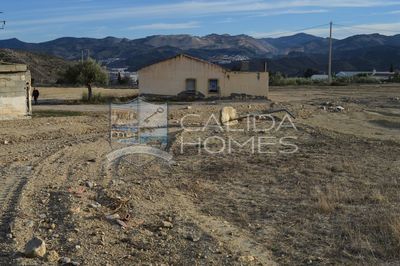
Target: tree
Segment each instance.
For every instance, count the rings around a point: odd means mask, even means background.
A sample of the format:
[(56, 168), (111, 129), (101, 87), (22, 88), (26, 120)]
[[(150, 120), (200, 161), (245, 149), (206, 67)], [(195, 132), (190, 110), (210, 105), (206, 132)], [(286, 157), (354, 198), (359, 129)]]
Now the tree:
[(311, 68), (308, 68), (304, 73), (304, 77), (307, 78), (311, 78), (313, 75), (318, 74), (318, 71)]
[(92, 90), (92, 84), (104, 85), (108, 85), (108, 74), (105, 69), (103, 69), (95, 60), (89, 59), (85, 61), (74, 65), (69, 67), (65, 72), (64, 77), (67, 82), (71, 84), (76, 84), (85, 85), (88, 90), (88, 100), (91, 101), (93, 93)]
[(123, 82), (123, 80), (121, 74), (121, 72), (118, 72), (118, 82), (121, 86)]
[(394, 70), (394, 67), (393, 62), (390, 66), (390, 68), (389, 72), (392, 72), (393, 74)]

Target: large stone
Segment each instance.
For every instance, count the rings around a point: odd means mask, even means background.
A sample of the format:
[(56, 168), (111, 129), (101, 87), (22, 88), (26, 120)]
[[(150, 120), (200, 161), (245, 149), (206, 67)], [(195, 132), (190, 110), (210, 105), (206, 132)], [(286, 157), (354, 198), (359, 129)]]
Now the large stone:
[(221, 110), (220, 117), (220, 122), (224, 125), (230, 126), (238, 124), (238, 121), (233, 119), (237, 119), (238, 117), (238, 115), (236, 109), (232, 107), (225, 107)]
[(25, 255), (28, 257), (34, 258), (35, 257), (44, 257), (46, 253), (46, 246), (45, 241), (37, 237), (35, 237), (32, 239), (26, 244), (25, 249)]

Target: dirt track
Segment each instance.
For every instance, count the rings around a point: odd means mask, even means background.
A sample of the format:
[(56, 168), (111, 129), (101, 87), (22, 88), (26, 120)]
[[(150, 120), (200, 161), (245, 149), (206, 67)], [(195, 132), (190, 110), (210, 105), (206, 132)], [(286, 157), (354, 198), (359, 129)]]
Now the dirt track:
[[(44, 259), (27, 259), (20, 255), (26, 242), (34, 235), (43, 237), (49, 249), (84, 265), (188, 264), (241, 265), (306, 264), (354, 264), (399, 263), (400, 239), (399, 195), (400, 145), (400, 103), (396, 99), (400, 93), (397, 87), (380, 89), (369, 87), (364, 90), (344, 88), (331, 92), (321, 90), (279, 89), (272, 92), (272, 100), (296, 113), (298, 132), (289, 128), (272, 134), (276, 138), (295, 134), (300, 152), (290, 155), (250, 154), (247, 148), (238, 149), (232, 154), (198, 154), (198, 147), (187, 147), (184, 154), (180, 154), (180, 142), (178, 137), (171, 148), (176, 164), (170, 168), (156, 160), (141, 168), (123, 160), (110, 166), (104, 158), (111, 150), (107, 141), (108, 129), (107, 113), (99, 109), (81, 116), (43, 117), (30, 120), (0, 122), (0, 203), (0, 265), (14, 265), (51, 264)], [(234, 137), (242, 141), (251, 136), (263, 136), (262, 132), (230, 133), (213, 130), (199, 133), (183, 132), (181, 136), (188, 140), (215, 135), (223, 138)], [(183, 106), (172, 107), (171, 124), (188, 112), (198, 114), (205, 118), (222, 107), (217, 105), (195, 105), (190, 111)], [(242, 113), (271, 108), (269, 103), (235, 103), (235, 107)], [(325, 111), (319, 106), (327, 101), (345, 106), (343, 113)], [(125, 219), (126, 228), (104, 217), (115, 212)], [(218, 143), (212, 143), (213, 148), (218, 148)], [(239, 127), (247, 124), (243, 120)]]

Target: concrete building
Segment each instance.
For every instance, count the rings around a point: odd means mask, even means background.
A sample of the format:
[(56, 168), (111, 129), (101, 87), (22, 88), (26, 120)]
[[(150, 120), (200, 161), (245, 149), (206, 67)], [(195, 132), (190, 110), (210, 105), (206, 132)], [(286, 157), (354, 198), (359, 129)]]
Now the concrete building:
[(31, 76), (30, 71), (28, 71), (26, 65), (14, 64), (10, 64), (0, 63), (0, 120), (5, 120), (25, 118), (29, 118), (31, 114)]
[(179, 55), (174, 57), (146, 67), (138, 71), (139, 81), (139, 89), (141, 95), (176, 96), (184, 94), (188, 95), (193, 94), (200, 94), (206, 98), (221, 98), (242, 95), (267, 98), (269, 89), (269, 77), (268, 72), (239, 72), (227, 70), (215, 64), (186, 55)]

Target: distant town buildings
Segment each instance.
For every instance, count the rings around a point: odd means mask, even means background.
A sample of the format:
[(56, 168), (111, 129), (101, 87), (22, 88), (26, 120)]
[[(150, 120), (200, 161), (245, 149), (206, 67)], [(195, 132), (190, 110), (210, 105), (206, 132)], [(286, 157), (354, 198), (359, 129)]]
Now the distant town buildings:
[(223, 55), (221, 56), (216, 56), (211, 58), (210, 61), (210, 62), (222, 65), (229, 64), (233, 63), (231, 62), (245, 61), (250, 59), (249, 57), (240, 55)]
[(126, 83), (130, 85), (136, 85), (138, 81), (138, 73), (136, 72), (130, 72), (129, 73), (128, 68), (108, 68), (109, 76), (111, 85), (112, 84), (117, 84), (121, 83), (120, 79), (124, 82), (122, 83)]

